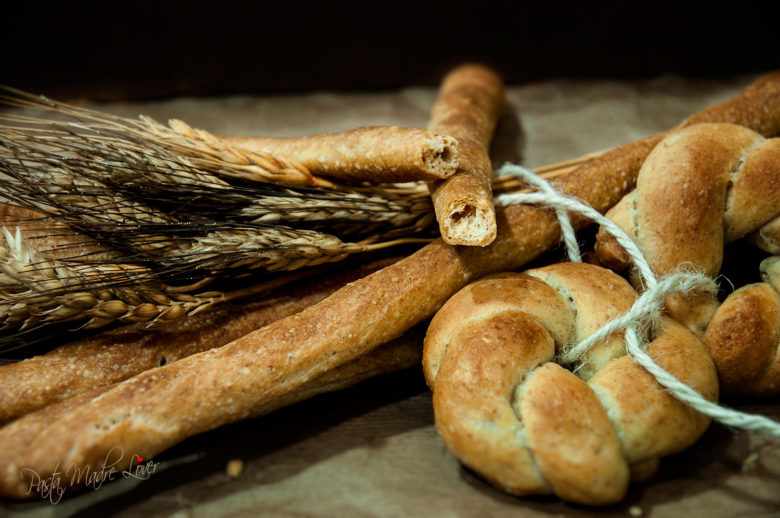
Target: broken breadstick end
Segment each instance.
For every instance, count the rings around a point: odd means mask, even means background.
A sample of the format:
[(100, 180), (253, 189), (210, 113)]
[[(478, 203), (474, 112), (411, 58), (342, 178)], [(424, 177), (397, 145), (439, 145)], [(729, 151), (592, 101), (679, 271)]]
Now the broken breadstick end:
[[(477, 197), (472, 200), (467, 200), (450, 207), (448, 211), (449, 215), (440, 226), (445, 242), (470, 246), (487, 246), (495, 237), (495, 213), (491, 206), (481, 203)], [(490, 221), (494, 223), (491, 228)]]
[(497, 232), (491, 185), (493, 174), (492, 164), (488, 155), (488, 150), (498, 117), (503, 109), (504, 99), (503, 83), (497, 73), (480, 65), (464, 65), (455, 69), (444, 78), (437, 100), (432, 110), (429, 129), (452, 136), (459, 141), (461, 158), (457, 173), (446, 180), (431, 185), (431, 195), (442, 238), (450, 245), (487, 246), (495, 239)]
[(441, 134), (434, 134), (433, 137), (425, 140), (422, 155), (422, 160), (421, 169), (432, 176), (441, 179), (445, 179), (456, 173), (460, 159), (460, 155), (458, 149), (458, 143), (456, 139), (450, 136)]

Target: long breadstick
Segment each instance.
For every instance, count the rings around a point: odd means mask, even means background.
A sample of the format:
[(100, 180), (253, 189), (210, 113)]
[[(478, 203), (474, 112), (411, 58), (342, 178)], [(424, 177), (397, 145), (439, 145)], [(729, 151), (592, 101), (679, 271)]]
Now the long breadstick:
[(478, 65), (465, 65), (455, 69), (445, 77), (437, 100), (432, 110), (429, 129), (454, 136), (460, 144), (461, 162), (457, 173), (445, 181), (434, 184), (432, 188), (432, 198), (442, 237), (448, 244), (461, 245), (485, 246), (492, 242), (496, 235), (496, 223), (492, 197), (491, 182), (493, 171), (488, 151), (493, 132), (504, 103), (504, 91), (501, 79), (491, 70)]
[[(447, 298), (473, 279), (494, 272), (516, 269), (557, 243), (561, 235), (554, 214), (545, 209), (519, 205), (498, 213), (498, 237), (489, 247), (452, 247), (438, 239), (409, 257), (345, 287), (314, 306), (244, 336), (226, 346), (201, 353), (119, 383), (101, 395), (72, 410), (36, 433), (26, 435), (26, 444), (19, 444), (18, 436), (25, 433), (25, 420), (35, 421), (35, 412), (17, 421), (12, 429), (0, 429), (0, 493), (8, 497), (27, 498), (30, 481), (19, 475), (25, 466), (44, 479), (63, 466), (98, 469), (108, 449), (118, 446), (143, 457), (151, 457), (190, 436), (250, 416), (321, 375), (401, 335), (407, 329), (431, 316)], [(553, 183), (558, 190), (583, 199), (596, 209), (604, 212), (634, 186), (642, 151), (649, 145), (642, 140), (601, 156)], [(780, 108), (780, 84), (773, 81), (760, 90), (748, 89), (740, 97), (749, 101), (771, 89), (771, 102)], [(734, 119), (727, 102), (720, 107), (723, 120)], [(779, 109), (764, 116), (780, 119)], [(765, 126), (780, 127), (779, 119)], [(578, 219), (575, 223), (580, 228), (585, 223)]]
[(705, 122), (726, 122), (744, 126), (750, 128), (766, 137), (770, 137), (780, 134), (780, 118), (777, 113), (780, 108), (780, 69), (761, 77), (746, 87), (742, 94), (729, 100), (696, 113), (681, 123), (678, 127), (683, 127)]
[(267, 295), (262, 300), (230, 302), (218, 306), (206, 312), (171, 321), (150, 329), (143, 323), (124, 326), (59, 347), (47, 353), (16, 363), (0, 366), (0, 424), (48, 405), (100, 387), (115, 383), (145, 371), (215, 347), (219, 347), (269, 323), (297, 312), (320, 301), (347, 283), (358, 279), (392, 263), (395, 259), (387, 258), (304, 281)]
[[(367, 354), (350, 361), (303, 384), (296, 389), (258, 408), (255, 415), (263, 415), (323, 393), (344, 389), (363, 381), (380, 375), (394, 372), (420, 364), (422, 355), (422, 345), (424, 337), (424, 326), (416, 326), (399, 338), (379, 347)], [(27, 416), (25, 419), (10, 423), (3, 428), (2, 447), (8, 451), (23, 450), (30, 436), (35, 436), (45, 431), (47, 427), (69, 413), (110, 391), (111, 385), (96, 388), (48, 406)], [(68, 467), (64, 467), (66, 480), (70, 481), (70, 475), (67, 471)], [(134, 452), (122, 451), (130, 458)], [(65, 483), (61, 489), (69, 489)]]
[(427, 181), (448, 178), (456, 172), (460, 159), (458, 142), (449, 135), (415, 128), (405, 128), (392, 126), (358, 127), (347, 132), (291, 138), (255, 137), (221, 137), (232, 143), (254, 151), (262, 151), (294, 159), (306, 167), (312, 174), (350, 181), (369, 181), (373, 183), (419, 181)]

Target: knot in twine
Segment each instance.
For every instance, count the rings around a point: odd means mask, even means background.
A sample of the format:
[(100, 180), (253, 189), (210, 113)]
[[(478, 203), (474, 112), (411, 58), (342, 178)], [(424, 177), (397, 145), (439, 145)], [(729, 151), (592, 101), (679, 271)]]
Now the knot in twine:
[(767, 417), (740, 412), (709, 401), (660, 366), (645, 351), (646, 343), (641, 328), (652, 325), (660, 318), (662, 305), (666, 296), (675, 292), (686, 292), (698, 289), (714, 294), (718, 291), (714, 280), (702, 274), (677, 271), (659, 281), (634, 241), (616, 224), (582, 201), (565, 195), (554, 189), (550, 183), (524, 167), (507, 163), (496, 172), (498, 176), (513, 175), (538, 188), (536, 192), (500, 194), (493, 201), (498, 208), (518, 204), (528, 204), (543, 205), (554, 209), (561, 228), (562, 238), (571, 261), (581, 262), (581, 256), (575, 233), (569, 217), (570, 212), (579, 214), (598, 224), (617, 239), (627, 252), (646, 288), (626, 313), (609, 321), (586, 339), (563, 352), (562, 361), (572, 363), (581, 358), (589, 348), (618, 330), (625, 329), (626, 352), (675, 398), (701, 413), (727, 426), (759, 432), (774, 438), (780, 438), (780, 424)]

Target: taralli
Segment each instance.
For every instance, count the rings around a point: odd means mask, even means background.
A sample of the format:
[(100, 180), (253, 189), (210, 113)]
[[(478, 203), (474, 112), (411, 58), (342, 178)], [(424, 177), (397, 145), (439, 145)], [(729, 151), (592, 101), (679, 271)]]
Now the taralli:
[[(627, 355), (619, 335), (594, 346), (573, 373), (552, 362), (557, 352), (568, 344), (578, 342), (631, 306), (637, 294), (625, 280), (604, 268), (581, 263), (564, 263), (516, 274), (499, 274), (474, 283), (454, 295), (435, 316), (424, 341), (423, 366), (426, 379), (432, 389), (437, 432), (455, 456), (497, 487), (517, 495), (553, 493), (565, 500), (588, 505), (602, 505), (622, 500), (631, 478), (643, 480), (653, 475), (661, 457), (676, 453), (694, 443), (707, 427), (710, 420), (675, 399)], [(669, 372), (713, 402), (718, 398), (717, 375), (707, 351), (695, 336), (671, 319), (665, 319), (646, 351)]]
[(442, 237), (446, 243), (456, 245), (486, 246), (496, 238), (496, 221), (492, 198), (491, 182), (493, 171), (488, 151), (495, 126), (504, 106), (504, 92), (502, 80), (491, 70), (478, 65), (464, 65), (453, 70), (444, 78), (437, 101), (432, 110), (428, 129), (448, 134), (456, 138), (460, 144), (461, 160), (458, 172), (450, 178), (432, 186), (432, 198), (437, 219)]
[(430, 181), (448, 178), (455, 173), (460, 162), (459, 143), (451, 136), (442, 133), (413, 128), (406, 128), (391, 126), (359, 127), (341, 133), (286, 138), (264, 137), (221, 137), (231, 143), (253, 151), (261, 151), (294, 159), (315, 175), (350, 181), (366, 181), (374, 183), (418, 181)]
[[(705, 123), (728, 123), (749, 128), (764, 137), (773, 137), (780, 134), (780, 119), (777, 115), (780, 111), (780, 71), (776, 71), (761, 77), (746, 87), (744, 91), (736, 97), (700, 111), (691, 116), (668, 132), (655, 135), (620, 147), (608, 153), (623, 157), (624, 163), (620, 167), (635, 168), (633, 173), (638, 174), (640, 168), (652, 150), (668, 135), (685, 128)], [(627, 267), (628, 257), (610, 234), (600, 230), (596, 246), (596, 250), (599, 261), (612, 269), (621, 271)], [(607, 215), (625, 229), (629, 225), (631, 217), (630, 201), (632, 193), (618, 203)]]
[[(713, 278), (719, 273), (725, 244), (750, 234), (780, 215), (780, 138), (766, 139), (752, 130), (734, 124), (699, 124), (672, 134), (661, 142), (648, 157), (639, 174), (636, 188), (607, 213), (637, 244), (656, 273), (663, 277), (681, 267), (695, 268)], [(667, 299), (668, 313), (701, 336), (713, 316), (719, 302), (708, 296), (675, 294)], [(600, 262), (621, 271), (626, 265), (627, 255), (614, 239), (601, 230), (597, 236), (596, 255)], [(762, 371), (753, 371), (755, 364), (740, 362), (730, 365), (723, 363), (737, 359), (732, 355), (715, 355), (719, 372), (743, 371), (739, 379), (756, 379)], [(752, 340), (739, 340), (735, 337), (728, 347), (746, 349), (742, 354), (751, 355)], [(724, 391), (740, 391), (731, 376), (732, 382), (724, 384)]]
[[(498, 213), (498, 236), (488, 247), (456, 247), (437, 240), (404, 259), (343, 288), (316, 305), (246, 335), (222, 347), (201, 353), (141, 374), (117, 384), (99, 396), (71, 409), (32, 438), (26, 435), (21, 449), (0, 448), (0, 492), (15, 498), (28, 498), (29, 481), (19, 479), (20, 469), (28, 467), (44, 479), (64, 464), (97, 470), (109, 450), (117, 445), (144, 458), (152, 457), (188, 437), (254, 415), (314, 379), (402, 335), (408, 329), (432, 316), (446, 300), (469, 282), (491, 273), (516, 269), (559, 243), (560, 233), (555, 215), (549, 210), (525, 205), (510, 207)], [(564, 194), (579, 197), (598, 211), (606, 211), (633, 187), (639, 165), (651, 146), (645, 140), (609, 152), (553, 182), (553, 186)], [(771, 81), (760, 80), (761, 87), (750, 87), (740, 97), (708, 111), (728, 121), (740, 118), (756, 100), (780, 106), (780, 74)], [(752, 122), (758, 127), (780, 127), (780, 110), (758, 113)], [(24, 420), (34, 421), (37, 413), (32, 413), (13, 423), (22, 434)], [(580, 229), (585, 223), (580, 217), (573, 223)]]
[[(684, 263), (691, 263), (710, 276), (718, 275), (722, 261), (724, 244), (743, 237), (780, 215), (780, 139), (766, 139), (752, 130), (733, 124), (700, 124), (671, 135), (660, 143), (647, 158), (638, 176), (636, 188), (606, 214), (630, 235), (642, 250), (651, 266), (660, 274), (669, 273)], [(600, 260), (618, 267), (627, 259), (617, 242), (602, 231), (597, 242), (597, 253)]]
[(761, 268), (765, 282), (746, 285), (731, 293), (716, 311), (702, 338), (703, 343), (710, 351), (717, 366), (723, 392), (760, 396), (769, 396), (780, 394), (780, 257), (772, 257), (762, 261)]

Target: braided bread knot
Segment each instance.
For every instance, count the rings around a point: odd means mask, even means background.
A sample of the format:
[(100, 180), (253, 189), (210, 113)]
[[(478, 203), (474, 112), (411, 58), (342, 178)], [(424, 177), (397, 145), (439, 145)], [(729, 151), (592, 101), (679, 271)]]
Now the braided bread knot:
[(763, 260), (760, 266), (763, 282), (746, 285), (731, 293), (716, 311), (702, 338), (702, 342), (710, 350), (718, 368), (718, 374), (723, 391), (754, 396), (770, 396), (780, 393), (780, 257), (774, 256)]
[[(678, 452), (695, 442), (711, 420), (674, 399), (647, 372), (626, 356), (622, 332), (615, 333), (591, 347), (569, 371), (553, 361), (570, 344), (580, 342), (613, 318), (626, 312), (638, 296), (626, 280), (603, 268), (581, 263), (563, 263), (524, 272), (499, 274), (471, 284), (452, 297), (434, 317), (425, 339), (423, 361), (425, 379), (432, 389), (437, 431), (457, 458), (499, 488), (517, 495), (553, 493), (566, 500), (589, 505), (608, 504), (622, 499), (631, 479), (647, 479), (656, 472), (660, 457)], [(646, 351), (657, 363), (711, 402), (718, 397), (717, 375), (709, 355), (695, 335), (673, 320), (664, 318)]]
[[(658, 276), (663, 277), (685, 265), (714, 278), (720, 272), (725, 244), (750, 235), (767, 250), (773, 250), (773, 239), (780, 215), (780, 138), (767, 139), (752, 130), (737, 125), (705, 123), (692, 126), (671, 135), (659, 143), (648, 156), (639, 173), (635, 190), (628, 194), (606, 214), (631, 237)], [(776, 379), (762, 382), (764, 387), (775, 386), (775, 394), (780, 387), (780, 365), (745, 360), (762, 356), (769, 363), (778, 361), (776, 354), (755, 354), (750, 341), (737, 338), (729, 348), (719, 346), (709, 339), (713, 352), (730, 350), (729, 354), (713, 354), (719, 372), (749, 369), (738, 377), (743, 380), (757, 379), (767, 372), (775, 372)], [(667, 314), (701, 336), (718, 307), (718, 301), (713, 297), (700, 294), (690, 295), (676, 294), (666, 298)], [(597, 235), (596, 256), (600, 263), (620, 272), (628, 266), (628, 255), (615, 239), (602, 229)], [(750, 386), (729, 382), (724, 384), (724, 390), (751, 393)], [(730, 328), (739, 336), (750, 324)]]

